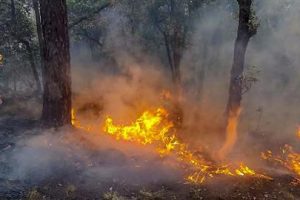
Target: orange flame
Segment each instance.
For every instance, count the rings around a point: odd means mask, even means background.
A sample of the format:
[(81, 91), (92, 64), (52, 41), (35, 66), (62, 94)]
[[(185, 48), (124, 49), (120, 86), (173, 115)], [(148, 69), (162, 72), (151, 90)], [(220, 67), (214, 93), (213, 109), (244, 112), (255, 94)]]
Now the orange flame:
[[(237, 167), (231, 166), (233, 165), (223, 164), (219, 165), (205, 159), (202, 155), (196, 154), (189, 150), (187, 145), (180, 141), (176, 135), (176, 131), (174, 128), (173, 124), (168, 118), (168, 112), (163, 108), (157, 108), (154, 112), (146, 111), (134, 122), (128, 125), (115, 125), (111, 117), (106, 118), (103, 130), (107, 134), (112, 136), (117, 140), (122, 140), (137, 143), (143, 145), (154, 145), (157, 149), (157, 153), (161, 156), (165, 156), (171, 154), (175, 156), (179, 162), (185, 166), (184, 168), (187, 172), (186, 180), (191, 183), (197, 183), (195, 184), (203, 183), (204, 181), (217, 175), (240, 176), (251, 176), (255, 177), (266, 178), (266, 176), (258, 174), (247, 166), (242, 163)], [(72, 112), (72, 124), (76, 127), (84, 130), (88, 132), (93, 131), (97, 131), (91, 126), (82, 126), (76, 118), (74, 110)]]
[(300, 140), (300, 125), (297, 130), (297, 136)]
[(0, 64), (3, 64), (3, 56), (0, 52)]
[(227, 122), (226, 133), (226, 138), (225, 142), (221, 148), (218, 153), (220, 159), (224, 159), (227, 154), (230, 153), (236, 142), (237, 138), (237, 130), (239, 118), (241, 110), (240, 108), (236, 114), (232, 113), (229, 114), (228, 123)]
[(300, 178), (300, 154), (295, 152), (291, 146), (289, 145), (285, 145), (281, 150), (281, 154), (279, 155), (273, 155), (273, 152), (271, 151), (263, 152), (261, 155), (262, 159), (267, 160), (271, 162), (277, 163), (281, 165), (287, 169), (291, 172), (295, 174)]

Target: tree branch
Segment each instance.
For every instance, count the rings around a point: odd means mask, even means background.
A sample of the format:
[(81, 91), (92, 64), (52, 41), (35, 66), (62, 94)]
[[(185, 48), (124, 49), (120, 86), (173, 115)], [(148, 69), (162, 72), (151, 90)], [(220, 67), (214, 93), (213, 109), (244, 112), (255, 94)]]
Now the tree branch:
[(111, 6), (112, 4), (113, 3), (109, 2), (101, 6), (97, 9), (89, 14), (85, 16), (81, 17), (72, 23), (69, 24), (68, 28), (71, 29), (75, 26), (91, 18), (95, 15), (99, 13), (101, 11)]

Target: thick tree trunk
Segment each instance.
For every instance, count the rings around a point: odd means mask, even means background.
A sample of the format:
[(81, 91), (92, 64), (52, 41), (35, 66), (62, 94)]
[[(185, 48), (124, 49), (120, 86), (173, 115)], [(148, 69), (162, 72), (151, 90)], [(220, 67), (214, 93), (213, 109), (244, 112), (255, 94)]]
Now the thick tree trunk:
[(68, 28), (67, 11), (66, 0), (42, 0), (40, 2), (43, 37), (43, 44), (44, 72), (44, 86), (43, 105), (42, 118), (44, 125), (49, 126), (56, 127), (70, 124), (71, 120), (71, 88), (70, 65), (69, 39), (68, 32)]
[(241, 104), (242, 98), (243, 76), (245, 57), (246, 50), (250, 39), (256, 32), (256, 30), (252, 30), (250, 25), (251, 9), (252, 0), (237, 0), (239, 4), (239, 23), (236, 41), (235, 40), (234, 56), (232, 68), (231, 73), (229, 93), (229, 97), (227, 107), (227, 116), (232, 115), (236, 116), (239, 112)]

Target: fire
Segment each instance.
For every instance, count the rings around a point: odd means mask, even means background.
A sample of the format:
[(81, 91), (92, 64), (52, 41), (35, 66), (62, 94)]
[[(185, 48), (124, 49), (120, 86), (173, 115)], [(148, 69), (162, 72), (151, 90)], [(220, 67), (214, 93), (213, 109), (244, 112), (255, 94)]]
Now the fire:
[[(163, 108), (158, 108), (153, 111), (148, 110), (142, 113), (140, 117), (135, 121), (127, 125), (116, 125), (111, 117), (106, 117), (104, 124), (103, 131), (117, 140), (120, 140), (137, 143), (143, 145), (152, 145), (156, 147), (157, 153), (161, 156), (173, 155), (177, 158), (178, 162), (186, 171), (186, 180), (190, 183), (194, 183), (199, 184), (210, 178), (220, 175), (235, 176), (248, 176), (266, 178), (266, 176), (258, 174), (247, 166), (242, 163), (238, 166), (235, 166), (227, 164), (219, 164), (209, 160), (204, 159), (203, 155), (196, 154), (191, 151), (186, 144), (181, 141), (176, 135), (176, 131), (172, 122), (168, 118), (168, 112)], [(97, 130), (92, 126), (83, 126), (76, 118), (76, 114), (74, 110), (72, 110), (72, 124), (76, 127), (84, 130), (88, 132), (98, 132), (102, 130)]]
[(222, 147), (219, 151), (219, 157), (222, 159), (224, 159), (227, 154), (231, 151), (237, 139), (237, 130), (239, 118), (241, 110), (240, 108), (236, 114), (232, 113), (229, 114), (228, 123), (227, 122), (226, 133), (226, 138), (225, 142)]
[(285, 145), (281, 150), (281, 154), (279, 155), (274, 155), (272, 151), (270, 151), (270, 150), (261, 154), (261, 157), (265, 160), (275, 163), (277, 163), (284, 167), (290, 171), (298, 176), (299, 179), (300, 177), (300, 154), (294, 151), (293, 147), (289, 145)]
[(76, 121), (75, 115), (75, 111), (72, 107), (71, 112), (71, 124), (74, 126), (76, 126), (76, 123), (75, 125)]
[(241, 162), (240, 168), (235, 170), (235, 173), (241, 176), (250, 175), (254, 175), (256, 174), (255, 171), (246, 166), (242, 163)]
[(300, 125), (297, 130), (297, 136), (300, 140)]
[(162, 150), (169, 151), (175, 148), (178, 143), (174, 135), (168, 136), (169, 131), (173, 126), (173, 124), (169, 122), (164, 120), (167, 115), (166, 111), (164, 109), (158, 108), (154, 114), (148, 111), (144, 112), (141, 117), (138, 118), (135, 122), (130, 125), (126, 126), (117, 126), (113, 124), (113, 120), (111, 117), (107, 117), (105, 121), (104, 131), (110, 135), (114, 136), (117, 140), (121, 139), (127, 141), (136, 142), (144, 145), (149, 144), (153, 144), (151, 143), (159, 141), (161, 146)]
[(3, 56), (0, 52), (0, 64), (3, 64)]

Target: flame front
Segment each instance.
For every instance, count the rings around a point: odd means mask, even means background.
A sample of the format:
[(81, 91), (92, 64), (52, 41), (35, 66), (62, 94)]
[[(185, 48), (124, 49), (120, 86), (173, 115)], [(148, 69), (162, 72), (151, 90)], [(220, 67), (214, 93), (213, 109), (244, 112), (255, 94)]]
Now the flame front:
[(281, 154), (277, 155), (274, 155), (272, 151), (268, 151), (261, 154), (261, 157), (265, 160), (275, 163), (277, 163), (281, 165), (290, 171), (298, 176), (299, 179), (300, 177), (300, 154), (295, 152), (291, 145), (285, 145), (281, 150)]
[(135, 122), (130, 125), (126, 126), (117, 126), (113, 124), (113, 120), (110, 116), (106, 118), (104, 127), (104, 131), (110, 135), (114, 136), (117, 140), (121, 140), (121, 139), (126, 141), (137, 142), (144, 145), (149, 144), (156, 142), (160, 142), (162, 150), (167, 151), (174, 149), (177, 144), (178, 144), (174, 135), (168, 135), (169, 131), (174, 125), (166, 120), (167, 113), (164, 109), (158, 108), (154, 114), (148, 111), (144, 112), (141, 117), (138, 118)]
[[(134, 122), (128, 125), (115, 125), (113, 119), (109, 116), (105, 120), (103, 131), (117, 140), (129, 141), (143, 145), (151, 145), (156, 146), (157, 152), (160, 156), (175, 155), (179, 163), (186, 171), (186, 180), (191, 183), (203, 183), (204, 181), (217, 175), (238, 176), (248, 176), (264, 178), (269, 178), (265, 176), (258, 174), (247, 166), (241, 163), (237, 167), (229, 164), (220, 164), (204, 159), (203, 155), (194, 153), (187, 148), (189, 147), (176, 136), (176, 131), (172, 122), (168, 118), (168, 112), (163, 108), (158, 108), (153, 112), (149, 110), (142, 113), (142, 115)], [(72, 112), (72, 124), (76, 127), (84, 130), (88, 132), (97, 132), (100, 130), (96, 130), (91, 126), (83, 126), (76, 118), (74, 109)]]

